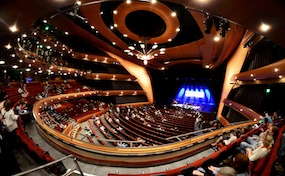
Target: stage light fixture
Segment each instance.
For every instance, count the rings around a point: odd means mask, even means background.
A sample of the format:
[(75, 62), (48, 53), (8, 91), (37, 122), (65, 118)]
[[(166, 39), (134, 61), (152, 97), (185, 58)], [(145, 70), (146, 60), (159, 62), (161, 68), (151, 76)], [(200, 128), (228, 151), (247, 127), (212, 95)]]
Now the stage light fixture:
[(213, 19), (212, 15), (208, 14), (210, 13), (205, 13), (205, 22), (204, 20), (205, 27), (205, 31), (203, 31), (207, 34), (210, 34), (211, 33), (211, 29), (213, 25), (214, 21), (213, 23)]
[(228, 20), (222, 19), (221, 18), (220, 23), (219, 25), (221, 30), (220, 35), (221, 37), (225, 37), (225, 36), (227, 32), (230, 28), (230, 24)]

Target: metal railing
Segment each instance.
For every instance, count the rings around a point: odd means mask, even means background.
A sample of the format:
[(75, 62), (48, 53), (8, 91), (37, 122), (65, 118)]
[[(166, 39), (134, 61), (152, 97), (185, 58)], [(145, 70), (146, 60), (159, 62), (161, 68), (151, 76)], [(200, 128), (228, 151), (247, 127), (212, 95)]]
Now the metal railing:
[(173, 139), (175, 138), (179, 140), (180, 141), (182, 141), (180, 138), (185, 136), (194, 135), (197, 133), (203, 132), (206, 131), (213, 131), (211, 130), (215, 128), (212, 127), (211, 128), (207, 128), (205, 129), (199, 130), (192, 132), (187, 133), (174, 136), (166, 138), (166, 140)]
[(37, 167), (26, 171), (24, 171), (20, 173), (13, 175), (14, 176), (20, 176), (24, 175), (40, 170), (57, 163), (67, 159), (72, 158), (74, 162), (76, 167), (74, 169), (70, 169), (64, 174), (61, 176), (67, 176), (73, 173), (73, 171), (78, 170), (81, 176), (85, 176), (84, 175), (77, 161), (77, 158), (73, 156), (75, 155), (70, 154), (70, 155), (64, 157), (54, 161)]

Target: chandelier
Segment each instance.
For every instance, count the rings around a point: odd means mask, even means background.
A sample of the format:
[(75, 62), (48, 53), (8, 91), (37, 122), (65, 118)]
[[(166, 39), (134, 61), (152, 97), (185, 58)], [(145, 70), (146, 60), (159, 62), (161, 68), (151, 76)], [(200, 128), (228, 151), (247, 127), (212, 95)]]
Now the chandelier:
[(136, 56), (137, 58), (138, 59), (143, 61), (144, 65), (147, 65), (149, 60), (153, 59), (160, 54), (165, 54), (165, 50), (167, 49), (163, 48), (157, 49), (158, 48), (158, 44), (156, 43), (155, 42), (152, 46), (148, 47), (147, 40), (143, 40), (143, 42), (140, 42), (139, 40), (139, 46), (138, 48), (136, 44), (129, 46), (128, 45), (128, 49), (125, 49), (124, 52), (128, 53), (128, 55), (132, 56)]

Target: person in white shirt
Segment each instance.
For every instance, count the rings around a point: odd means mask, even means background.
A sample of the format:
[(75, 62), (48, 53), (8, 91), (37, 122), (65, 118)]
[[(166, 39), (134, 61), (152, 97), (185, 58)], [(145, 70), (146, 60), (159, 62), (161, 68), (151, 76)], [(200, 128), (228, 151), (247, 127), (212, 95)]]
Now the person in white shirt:
[(264, 157), (271, 151), (272, 146), (274, 142), (273, 136), (271, 134), (267, 134), (259, 140), (263, 141), (261, 142), (264, 144), (260, 146), (254, 150), (253, 150), (250, 148), (246, 148), (246, 153), (249, 158), (250, 161), (252, 162)]
[(212, 146), (216, 146), (218, 143), (223, 142), (221, 143), (225, 146), (228, 145), (234, 141), (238, 138), (239, 138), (241, 134), (240, 130), (236, 129), (238, 130), (235, 130), (232, 134), (231, 132), (229, 138), (224, 138), (226, 137), (222, 136), (220, 138), (219, 137), (217, 141), (211, 144)]

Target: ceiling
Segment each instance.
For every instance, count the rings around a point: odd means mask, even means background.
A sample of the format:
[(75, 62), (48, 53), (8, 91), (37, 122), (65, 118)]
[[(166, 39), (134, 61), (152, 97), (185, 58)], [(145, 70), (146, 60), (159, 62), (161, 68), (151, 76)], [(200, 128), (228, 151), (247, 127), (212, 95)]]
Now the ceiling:
[[(285, 47), (285, 34), (281, 31), (285, 31), (285, 23), (283, 23), (285, 6), (285, 2), (277, 0), (269, 1), (262, 0), (254, 2), (249, 2), (245, 0), (237, 0), (233, 1), (223, 0), (216, 1), (210, 0), (174, 0), (158, 1), (153, 4), (149, 1), (133, 1), (129, 4), (125, 1), (100, 1), (82, 0), (80, 6), (76, 6), (76, 0), (28, 0), (24, 1), (20, 0), (5, 0), (0, 7), (0, 37), (1, 45), (0, 58), (9, 59), (6, 63), (15, 62), (9, 55), (12, 51), (7, 51), (4, 47), (8, 42), (13, 43), (14, 40), (28, 29), (33, 29), (39, 26), (43, 25), (42, 20), (47, 19), (49, 25), (56, 28), (61, 31), (69, 31), (68, 39), (58, 35), (56, 36), (76, 51), (96, 54), (101, 55), (108, 55), (109, 52), (113, 53), (120, 57), (138, 64), (143, 65), (141, 61), (123, 51), (130, 45), (137, 44), (138, 49), (138, 42), (146, 39), (150, 48), (154, 43), (158, 43), (158, 49), (166, 48), (165, 54), (160, 54), (148, 63), (147, 67), (155, 69), (163, 69), (188, 65), (197, 65), (201, 67), (208, 67), (214, 69), (229, 59), (234, 50), (240, 43), (247, 28), (272, 40), (282, 47)], [(213, 38), (221, 33), (220, 22), (225, 20), (229, 20), (229, 26), (230, 30), (225, 30), (225, 36), (221, 38), (217, 43)], [(204, 22), (206, 19), (206, 13), (213, 16), (213, 27), (205, 34), (206, 27)], [(261, 23), (265, 23), (271, 25), (270, 30), (266, 33), (259, 30)], [(9, 26), (16, 23), (19, 30), (16, 34), (9, 31)]]

